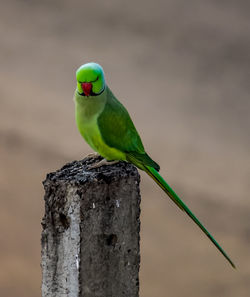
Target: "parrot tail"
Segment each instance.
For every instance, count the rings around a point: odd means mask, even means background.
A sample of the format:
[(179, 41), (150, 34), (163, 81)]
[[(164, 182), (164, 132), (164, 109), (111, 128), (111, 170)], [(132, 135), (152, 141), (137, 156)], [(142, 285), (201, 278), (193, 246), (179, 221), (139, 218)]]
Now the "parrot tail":
[(173, 202), (189, 216), (200, 228), (203, 231), (216, 247), (224, 256), (229, 262), (233, 268), (236, 268), (235, 264), (232, 261), (226, 253), (212, 236), (196, 217), (191, 211), (168, 184), (154, 168), (149, 166), (143, 165), (143, 169), (167, 194)]

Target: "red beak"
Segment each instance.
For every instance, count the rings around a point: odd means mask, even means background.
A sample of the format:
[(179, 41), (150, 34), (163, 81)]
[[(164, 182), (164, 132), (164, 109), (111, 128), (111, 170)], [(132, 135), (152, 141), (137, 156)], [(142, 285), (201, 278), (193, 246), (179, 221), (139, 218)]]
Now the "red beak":
[(82, 88), (85, 95), (86, 96), (90, 96), (92, 89), (92, 83), (81, 83)]

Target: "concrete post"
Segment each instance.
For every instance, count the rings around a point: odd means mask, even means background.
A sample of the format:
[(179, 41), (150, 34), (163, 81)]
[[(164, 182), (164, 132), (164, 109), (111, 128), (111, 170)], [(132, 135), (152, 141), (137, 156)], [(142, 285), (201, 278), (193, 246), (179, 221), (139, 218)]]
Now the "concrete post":
[(42, 223), (43, 228), (42, 237), (42, 296), (46, 297), (139, 297), (139, 277), (140, 251), (139, 247), (140, 215), (140, 194), (139, 185), (140, 179), (137, 169), (130, 164), (123, 162), (113, 165), (88, 170), (88, 165), (99, 160), (86, 158), (81, 161), (75, 161), (66, 165), (61, 169), (53, 173), (48, 174), (44, 182), (45, 194), (45, 213)]

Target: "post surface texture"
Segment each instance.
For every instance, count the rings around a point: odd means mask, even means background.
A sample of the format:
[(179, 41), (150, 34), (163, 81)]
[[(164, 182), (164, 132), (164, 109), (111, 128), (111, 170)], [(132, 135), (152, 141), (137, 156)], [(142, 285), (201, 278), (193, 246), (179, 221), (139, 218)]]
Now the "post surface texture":
[(140, 179), (137, 169), (130, 164), (123, 162), (114, 165), (101, 167), (96, 169), (88, 170), (88, 166), (95, 161), (91, 159), (85, 159), (81, 161), (75, 161), (66, 165), (61, 169), (53, 173), (48, 174), (44, 182), (45, 194), (45, 213), (42, 223), (43, 228), (42, 235), (42, 271), (43, 275), (42, 286), (42, 297), (139, 297), (139, 278), (140, 252), (139, 248), (140, 214), (140, 200), (139, 183)]

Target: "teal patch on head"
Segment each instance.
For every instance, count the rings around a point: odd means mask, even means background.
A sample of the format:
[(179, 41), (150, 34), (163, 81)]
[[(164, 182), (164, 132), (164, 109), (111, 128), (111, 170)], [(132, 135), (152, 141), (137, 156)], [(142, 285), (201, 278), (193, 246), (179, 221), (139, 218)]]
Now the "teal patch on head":
[(92, 83), (92, 90), (95, 94), (99, 94), (103, 91), (105, 87), (105, 83), (104, 72), (102, 68), (99, 64), (91, 62), (83, 65), (78, 68), (76, 72), (77, 87), (79, 94), (83, 93), (82, 86), (81, 88), (81, 83), (88, 82), (88, 83)]

